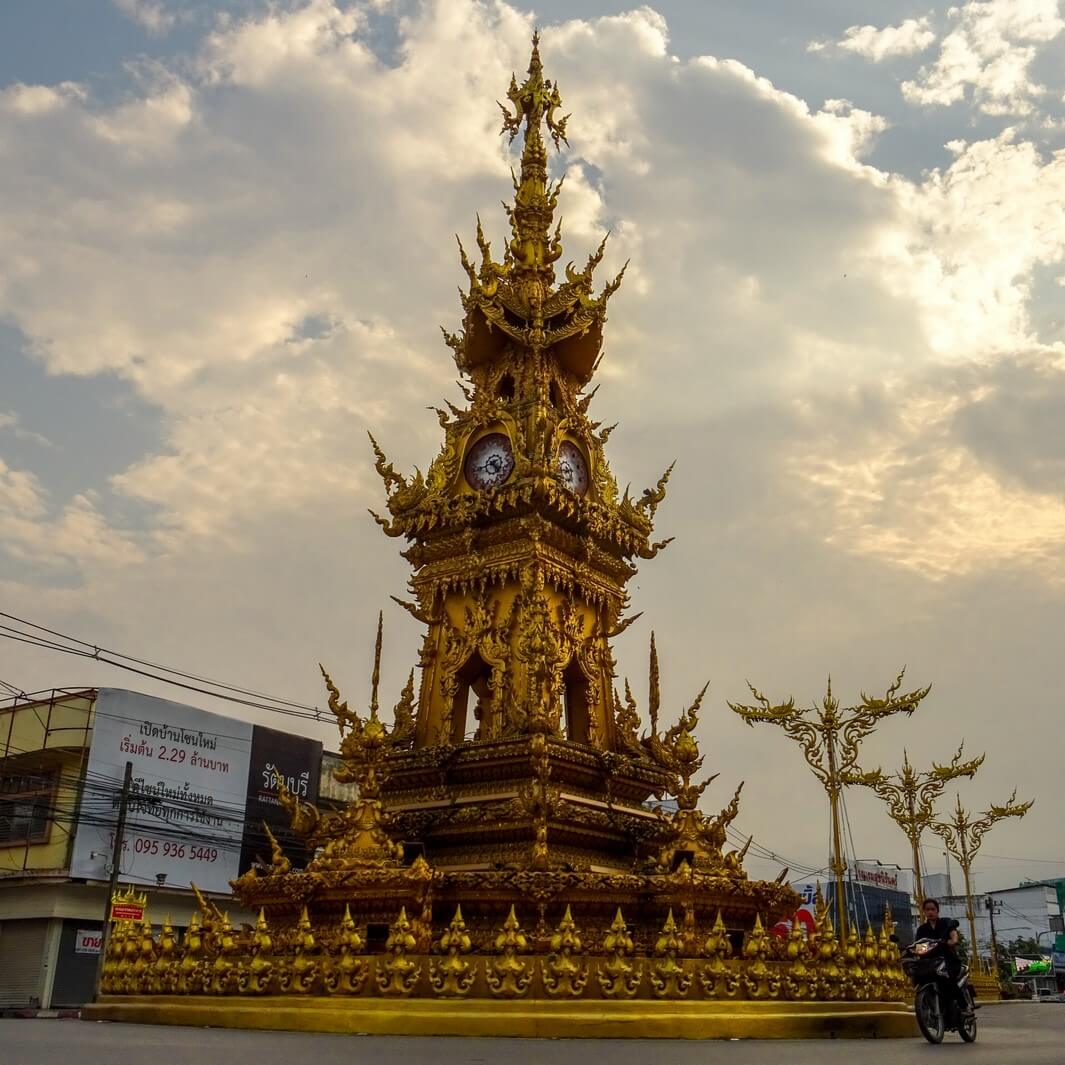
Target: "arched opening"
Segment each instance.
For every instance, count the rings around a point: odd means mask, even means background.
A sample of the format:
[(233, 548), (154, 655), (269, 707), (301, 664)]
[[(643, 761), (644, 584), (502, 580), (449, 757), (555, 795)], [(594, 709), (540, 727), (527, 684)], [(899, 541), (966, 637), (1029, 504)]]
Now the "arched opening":
[(510, 401), (514, 399), (515, 393), (515, 384), (513, 376), (508, 373), (504, 373), (500, 379), (498, 387), (498, 394), (501, 399), (505, 401)]
[[(491, 669), (476, 650), (456, 674), (458, 684), (453, 701), (451, 741), (455, 745), (464, 742), (468, 731), (472, 733), (472, 740), (484, 739), (490, 732), (492, 723), (487, 719), (490, 713), (491, 693), (490, 687)], [(473, 721), (468, 723), (470, 697), (471, 691), (475, 698), (473, 709)]]
[(563, 672), (564, 691), (563, 696), (567, 739), (586, 744), (590, 742), (589, 696), (590, 688), (587, 678), (575, 657)]

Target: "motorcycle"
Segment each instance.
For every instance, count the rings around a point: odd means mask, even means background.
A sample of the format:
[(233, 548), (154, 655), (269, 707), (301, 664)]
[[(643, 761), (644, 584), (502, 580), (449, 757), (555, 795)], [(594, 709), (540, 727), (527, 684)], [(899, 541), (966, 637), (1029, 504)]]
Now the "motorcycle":
[(902, 956), (902, 968), (915, 987), (914, 1004), (915, 1017), (923, 1035), (932, 1045), (941, 1043), (946, 1031), (957, 1031), (964, 1043), (973, 1043), (977, 1038), (976, 1006), (974, 993), (968, 978), (970, 968), (963, 964), (956, 983), (968, 1003), (969, 1013), (963, 1013), (950, 987), (951, 979), (946, 960), (947, 944), (941, 939), (921, 939), (904, 949)]

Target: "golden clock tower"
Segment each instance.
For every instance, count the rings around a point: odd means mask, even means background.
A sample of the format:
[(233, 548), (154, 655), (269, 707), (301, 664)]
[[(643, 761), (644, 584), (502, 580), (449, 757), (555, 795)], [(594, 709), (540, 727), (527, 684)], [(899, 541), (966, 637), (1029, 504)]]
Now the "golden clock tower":
[[(521, 851), (539, 843), (538, 861), (633, 866), (637, 837), (651, 834), (655, 821), (640, 805), (650, 793), (668, 790), (668, 770), (637, 737), (638, 718), (631, 698), (617, 699), (611, 640), (634, 619), (623, 619), (635, 557), (651, 559), (666, 542), (651, 542), (653, 521), (670, 471), (639, 499), (620, 497), (603, 448), (612, 429), (589, 418), (590, 384), (599, 360), (608, 300), (622, 282), (620, 274), (596, 294), (592, 281), (604, 244), (577, 270), (571, 263), (556, 284), (562, 248), (554, 214), (562, 182), (549, 183), (544, 129), (558, 148), (566, 130), (558, 87), (545, 79), (535, 38), (527, 79), (520, 86), (512, 78), (502, 128), (513, 139), (524, 125), (524, 143), (513, 203), (505, 207), (512, 233), (499, 263), (477, 222), (478, 265), (459, 249), (469, 281), (461, 332), (444, 336), (466, 381), (467, 407), (437, 411), (446, 440), (425, 474), (406, 479), (395, 472), (374, 440), (377, 467), (387, 489), (389, 518), (374, 517), (389, 535), (407, 538), (414, 602), (402, 604), (427, 627), (421, 654), (422, 675), (411, 752), (397, 753), (386, 790), (389, 810), (425, 843), (434, 863), (465, 865), (517, 860)], [(598, 833), (554, 813), (573, 804), (610, 813)], [(455, 803), (440, 811), (442, 796), (479, 807), (480, 829), (471, 838), (472, 808), (455, 831)], [(553, 786), (537, 800), (523, 784), (534, 779)], [(521, 796), (541, 822), (537, 839)], [(423, 767), (434, 764), (433, 787)]]
[[(566, 133), (557, 86), (544, 79), (535, 37), (527, 80), (510, 85), (503, 132), (525, 135), (506, 251), (497, 263), (478, 224), (479, 265), (461, 255), (469, 280), (461, 332), (445, 336), (464, 379), (468, 406), (438, 411), (445, 443), (425, 475), (400, 476), (373, 442), (390, 516), (376, 518), (390, 535), (406, 538), (413, 600), (403, 604), (425, 627), (418, 695), (412, 674), (388, 724), (378, 716), (382, 632), (379, 624), (368, 713), (350, 708), (327, 673), (324, 677), (340, 734), (339, 782), (354, 782), (358, 794), (338, 810), (323, 811), (278, 788), (308, 857), (298, 868), (266, 829), (272, 852), (232, 882), (236, 896), (259, 920), (239, 930), (205, 897), (179, 944), (167, 919), (157, 940), (150, 921), (118, 923), (103, 964), (103, 998), (89, 1010), (95, 1018), (372, 1033), (570, 1036), (736, 1037), (913, 1034), (913, 1016), (899, 1003), (910, 994), (886, 918), (880, 933), (841, 927), (837, 938), (820, 892), (811, 935), (795, 920), (786, 941), (767, 932), (800, 904), (783, 871), (774, 883), (749, 879), (741, 864), (747, 847), (726, 852), (726, 830), (738, 813), (740, 788), (715, 817), (698, 809), (712, 776), (696, 783), (703, 761), (694, 733), (702, 692), (671, 727), (659, 731), (659, 663), (652, 635), (645, 733), (628, 682), (617, 696), (611, 640), (628, 625), (626, 585), (639, 558), (653, 558), (652, 525), (669, 473), (637, 500), (619, 496), (603, 450), (610, 431), (589, 418), (590, 384), (599, 358), (606, 306), (621, 277), (595, 292), (592, 279), (604, 248), (557, 284), (560, 234), (553, 217), (561, 183), (548, 184), (544, 129), (557, 146)], [(646, 803), (650, 795), (674, 797), (669, 814)]]

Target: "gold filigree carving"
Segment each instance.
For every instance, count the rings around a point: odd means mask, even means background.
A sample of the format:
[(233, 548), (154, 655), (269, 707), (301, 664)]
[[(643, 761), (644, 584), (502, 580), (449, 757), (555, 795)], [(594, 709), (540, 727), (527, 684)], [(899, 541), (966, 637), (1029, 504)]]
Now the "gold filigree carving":
[(264, 994), (271, 990), (274, 967), (270, 959), (273, 951), (273, 944), (264, 911), (260, 909), (250, 942), (249, 955), (240, 967), (238, 975), (238, 989), (245, 994)]
[(309, 918), (307, 907), (304, 904), (295, 932), (293, 941), (294, 949), (291, 954), (278, 959), (278, 987), (283, 992), (289, 993), (306, 994), (311, 991), (320, 973), (319, 950)]
[(528, 940), (521, 929), (512, 904), (502, 929), (495, 939), (495, 949), (498, 956), (487, 965), (486, 980), (488, 988), (493, 997), (508, 998), (522, 997), (528, 992), (533, 976), (529, 962), (520, 956), (529, 950)]
[(359, 994), (366, 982), (369, 967), (366, 959), (360, 956), (363, 946), (362, 939), (358, 932), (350, 913), (350, 907), (346, 905), (343, 917), (340, 923), (334, 943), (334, 953), (323, 962), (323, 986), (329, 994)]
[(619, 907), (614, 919), (603, 941), (603, 950), (607, 958), (600, 962), (597, 972), (598, 983), (604, 997), (615, 999), (626, 999), (634, 997), (638, 992), (642, 978), (642, 964), (633, 961), (634, 944)]
[(551, 952), (543, 963), (542, 978), (545, 991), (550, 997), (580, 997), (588, 978), (588, 965), (581, 957), (582, 942), (568, 906), (551, 941)]
[(389, 996), (408, 997), (415, 991), (421, 972), (421, 965), (407, 956), (415, 950), (417, 945), (404, 907), (392, 926), (386, 943), (384, 959), (378, 962), (376, 977), (377, 990), (382, 994)]
[(657, 998), (685, 998), (694, 976), (677, 960), (684, 947), (675, 922), (672, 909), (670, 909), (660, 934), (655, 942), (654, 953), (656, 961), (651, 964), (649, 976), (652, 993)]
[(472, 943), (461, 910), (461, 906), (457, 906), (454, 917), (439, 939), (438, 947), (444, 958), (430, 964), (430, 983), (435, 993), (447, 997), (464, 997), (468, 995), (476, 979), (477, 965), (463, 957), (472, 951)]

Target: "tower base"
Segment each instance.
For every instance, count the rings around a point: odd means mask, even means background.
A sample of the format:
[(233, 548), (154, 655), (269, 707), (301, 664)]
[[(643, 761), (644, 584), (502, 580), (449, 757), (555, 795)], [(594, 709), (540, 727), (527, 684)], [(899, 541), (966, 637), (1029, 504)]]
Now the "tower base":
[(270, 996), (251, 999), (208, 996), (103, 996), (97, 1003), (82, 1009), (83, 1020), (371, 1035), (464, 1036), (568, 1038), (758, 1039), (871, 1038), (910, 1038), (918, 1034), (912, 1011), (898, 1002), (865, 1002), (551, 1001), (539, 999), (494, 1001), (453, 999), (428, 1000)]

